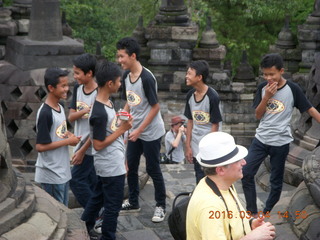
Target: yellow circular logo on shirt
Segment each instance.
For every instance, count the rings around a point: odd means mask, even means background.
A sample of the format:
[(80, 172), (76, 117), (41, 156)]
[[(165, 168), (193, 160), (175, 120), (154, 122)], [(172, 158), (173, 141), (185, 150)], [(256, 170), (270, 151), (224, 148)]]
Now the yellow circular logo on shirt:
[(133, 106), (139, 105), (141, 102), (141, 97), (136, 94), (135, 92), (131, 91), (127, 91), (127, 99), (128, 105)]

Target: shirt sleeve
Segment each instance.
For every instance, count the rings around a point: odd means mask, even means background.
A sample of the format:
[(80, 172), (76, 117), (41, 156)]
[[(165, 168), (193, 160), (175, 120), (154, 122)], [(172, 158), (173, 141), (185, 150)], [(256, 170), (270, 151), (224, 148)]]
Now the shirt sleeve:
[(156, 80), (153, 75), (149, 72), (147, 70), (143, 69), (141, 76), (142, 83), (145, 95), (149, 104), (152, 106), (158, 103), (157, 90), (157, 84)]
[(77, 89), (78, 89), (80, 85), (76, 83), (74, 87), (73, 92), (72, 99), (69, 106), (69, 109), (72, 109), (76, 110), (77, 108)]
[(308, 99), (306, 97), (299, 85), (293, 82), (287, 81), (289, 86), (291, 89), (293, 94), (294, 100), (294, 105), (298, 110), (299, 108), (300, 113), (302, 113), (306, 111), (312, 107), (312, 105)]
[(50, 109), (45, 106), (41, 109), (41, 111), (37, 120), (37, 134), (36, 143), (39, 144), (48, 144), (52, 142), (51, 136), (50, 135), (50, 131), (53, 124), (52, 114), (51, 109)]
[(262, 83), (258, 85), (257, 90), (252, 106), (254, 109), (257, 108), (257, 107), (260, 103), (262, 99), (262, 92), (263, 86), (264, 88), (267, 84), (267, 82), (262, 82)]
[(208, 95), (210, 104), (210, 122), (213, 123), (218, 123), (222, 121), (222, 118), (219, 106), (220, 99), (218, 93), (214, 90), (210, 88), (210, 91), (208, 91)]
[(192, 89), (187, 93), (186, 102), (184, 114), (187, 119), (192, 120), (193, 120), (190, 106), (189, 101), (189, 100), (192, 96), (195, 90), (193, 89)]
[(101, 141), (105, 140), (107, 132), (107, 125), (108, 117), (106, 112), (104, 108), (104, 105), (98, 102), (95, 102), (92, 111), (92, 113), (89, 119), (90, 126), (92, 130), (92, 138), (97, 140)]

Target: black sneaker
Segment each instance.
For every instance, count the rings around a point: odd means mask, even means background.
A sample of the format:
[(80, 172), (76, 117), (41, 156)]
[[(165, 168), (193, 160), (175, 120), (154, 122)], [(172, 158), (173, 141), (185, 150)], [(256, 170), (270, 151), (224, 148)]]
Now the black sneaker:
[(120, 214), (127, 213), (139, 212), (142, 209), (139, 207), (137, 207), (130, 204), (128, 200), (126, 200), (122, 205), (122, 207), (120, 211)]
[(89, 232), (89, 234), (90, 240), (100, 240), (101, 238), (101, 234), (96, 233), (93, 229)]

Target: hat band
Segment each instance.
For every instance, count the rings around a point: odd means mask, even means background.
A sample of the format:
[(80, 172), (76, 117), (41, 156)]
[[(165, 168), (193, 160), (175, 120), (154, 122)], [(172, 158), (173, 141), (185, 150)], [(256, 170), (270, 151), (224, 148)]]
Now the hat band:
[(233, 151), (226, 155), (222, 157), (210, 160), (205, 160), (201, 159), (202, 163), (209, 164), (218, 164), (228, 160), (237, 155), (239, 151), (238, 147), (236, 147)]

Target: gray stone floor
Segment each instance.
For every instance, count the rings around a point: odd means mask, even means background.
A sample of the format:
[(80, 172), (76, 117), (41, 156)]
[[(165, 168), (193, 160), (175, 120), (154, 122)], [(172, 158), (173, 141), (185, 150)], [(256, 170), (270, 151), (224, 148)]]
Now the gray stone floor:
[[(154, 197), (154, 190), (152, 181), (150, 178), (140, 193), (140, 200), (141, 210), (139, 213), (135, 213), (119, 216), (118, 220), (117, 239), (120, 240), (174, 240), (170, 233), (167, 222), (168, 214), (162, 223), (153, 223), (151, 220), (155, 206)], [(195, 180), (193, 168), (193, 165), (187, 164), (181, 165), (161, 165), (166, 185), (167, 199), (167, 213), (171, 212), (172, 205), (174, 198), (179, 192), (192, 191), (195, 186)], [(277, 239), (288, 239), (292, 240), (297, 239), (291, 232), (288, 224), (283, 222), (283, 219), (279, 219), (276, 213), (279, 211), (284, 212), (292, 192), (296, 188), (285, 184), (283, 190), (280, 202), (276, 206), (271, 214), (269, 221), (276, 224)], [(259, 210), (263, 210), (263, 206), (268, 194), (259, 187), (257, 187), (258, 205)], [(235, 186), (244, 207), (244, 197), (241, 185), (241, 180), (235, 184)], [(80, 214), (82, 210), (78, 209), (78, 213)]]

